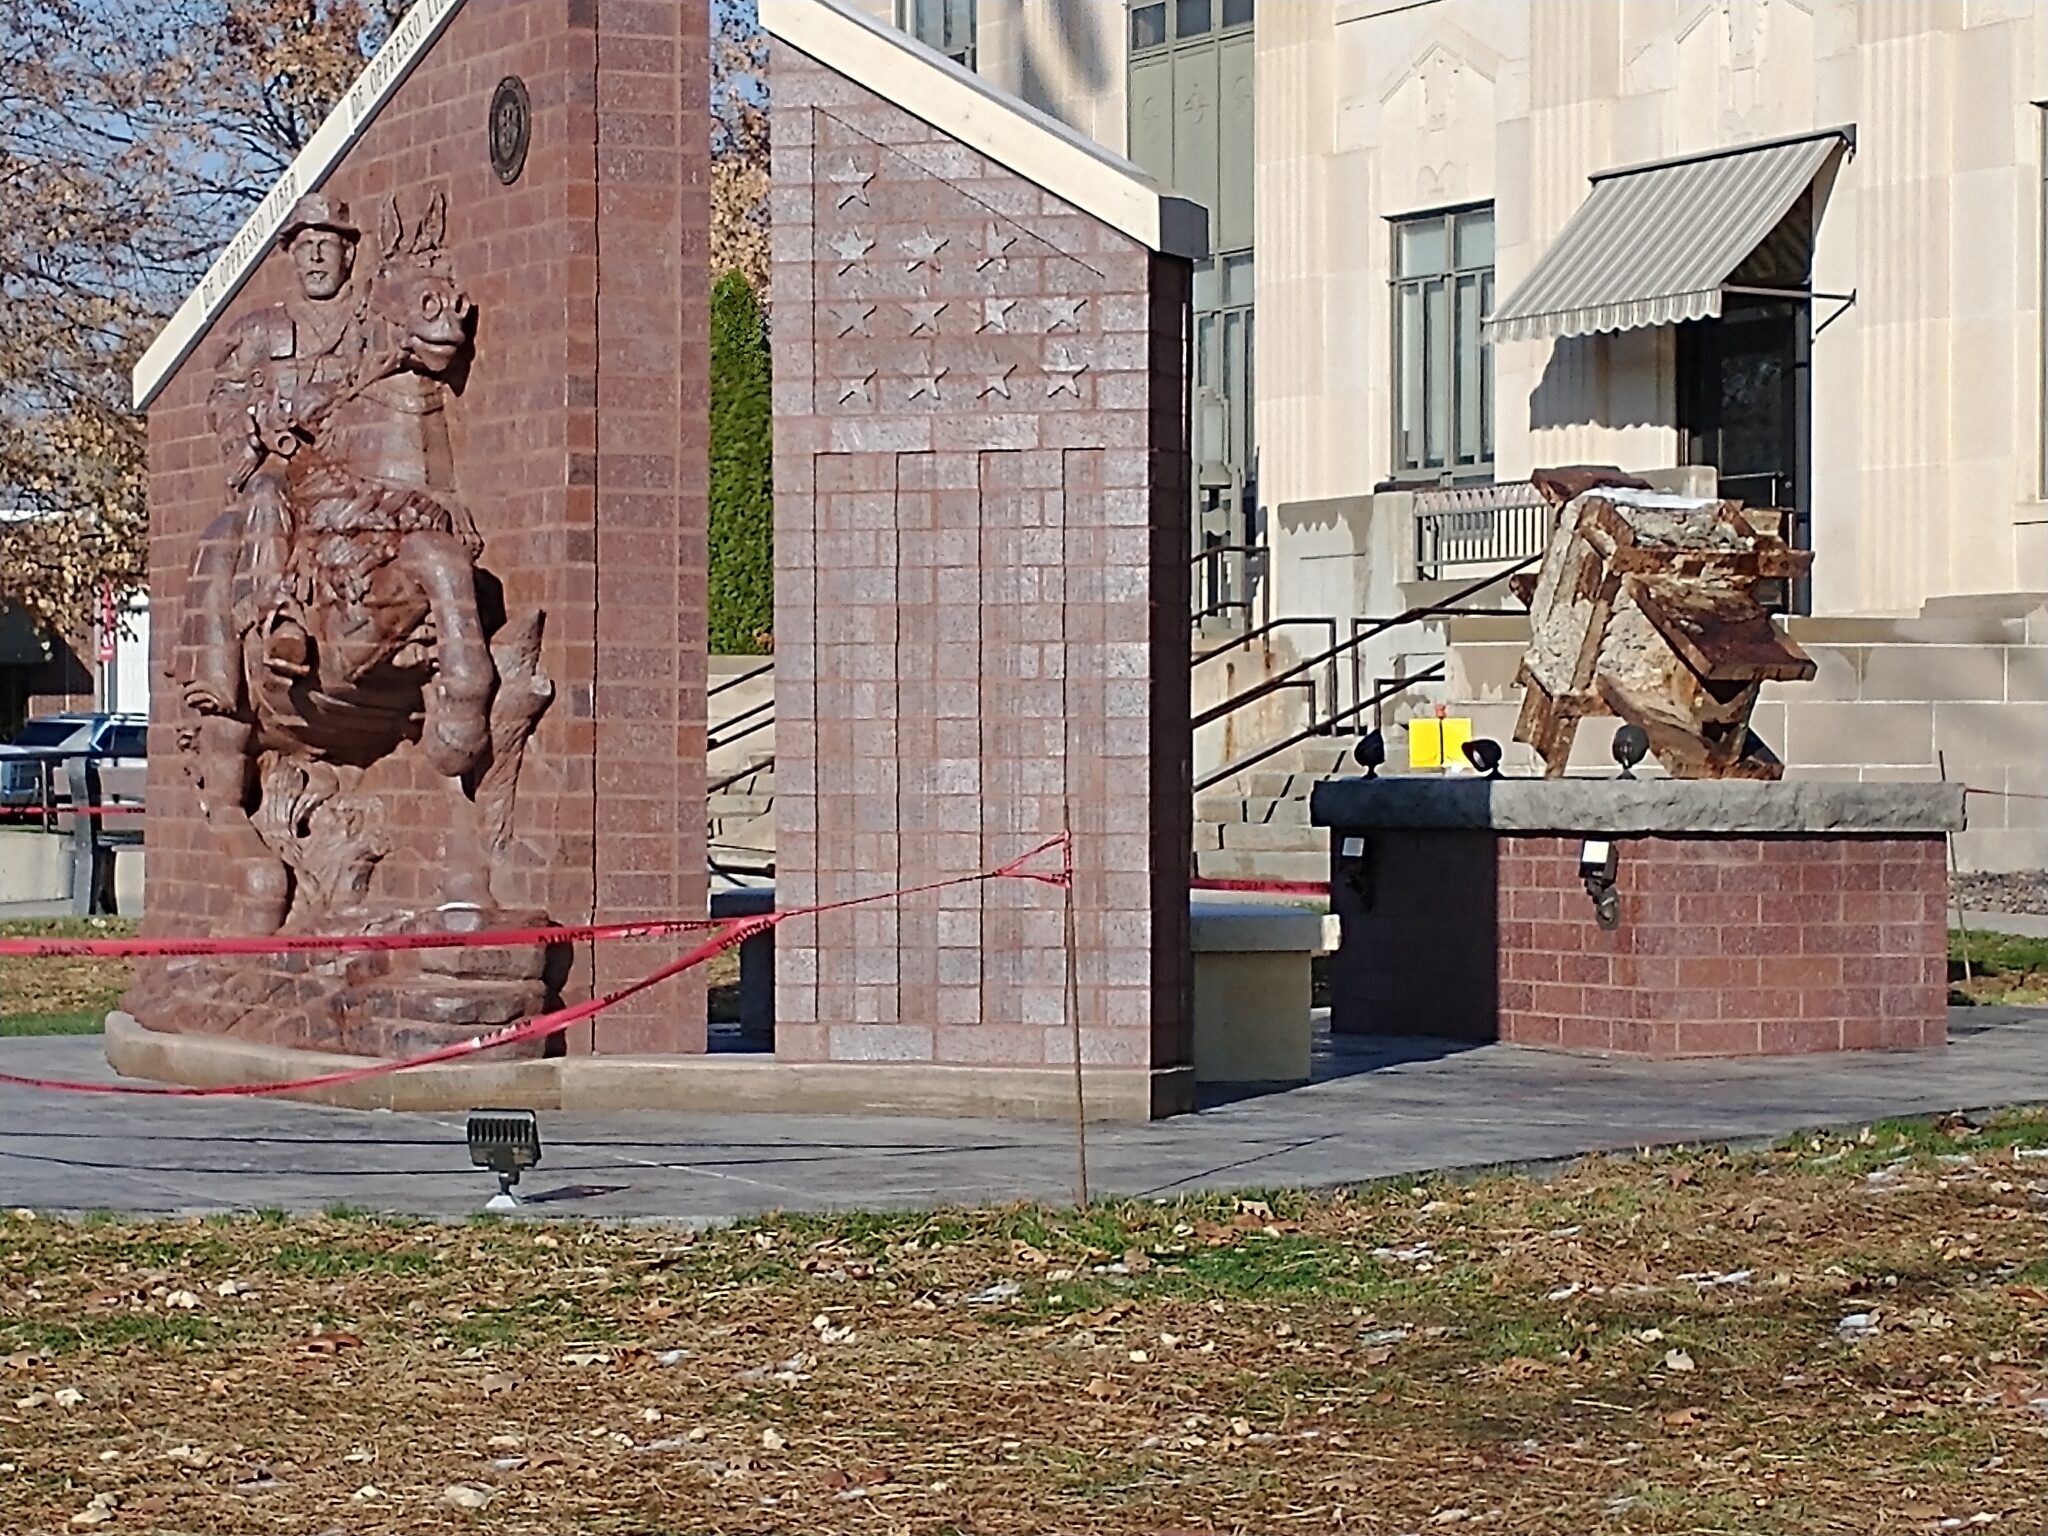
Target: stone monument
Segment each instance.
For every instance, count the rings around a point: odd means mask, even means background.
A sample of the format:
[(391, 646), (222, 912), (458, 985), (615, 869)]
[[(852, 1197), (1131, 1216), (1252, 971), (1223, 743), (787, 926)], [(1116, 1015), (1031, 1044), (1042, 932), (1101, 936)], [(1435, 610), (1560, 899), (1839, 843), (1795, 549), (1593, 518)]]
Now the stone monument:
[(1061, 891), (1015, 881), (953, 889), (885, 908), (830, 914), (778, 934), (777, 1053), (958, 1102), (1003, 1084), (1011, 1102), (1071, 1114), (1075, 1016), (1095, 1112), (1135, 1119), (1191, 1104), (1187, 353), (1192, 259), (1205, 254), (1206, 218), (1124, 161), (841, 0), (763, 0), (773, 47), (776, 439), (777, 897), (782, 906), (832, 901), (991, 868), (1070, 828), (1076, 865), (1071, 969)]
[(1788, 547), (1781, 535), (1783, 514), (1725, 500), (1656, 493), (1639, 479), (1598, 471), (1537, 471), (1534, 485), (1560, 511), (1539, 571), (1523, 590), (1532, 612), (1532, 640), (1517, 677), (1525, 693), (1515, 738), (1536, 748), (1550, 778), (1563, 775), (1581, 719), (1607, 713), (1638, 727), (1665, 770), (1679, 778), (1779, 779), (1783, 764), (1748, 724), (1764, 682), (1810, 681), (1816, 665), (1773, 621), (1761, 598), (1767, 590), (1783, 594), (1807, 574), (1813, 554)]
[[(444, 254), (446, 201), (436, 192), (409, 225), (397, 197), (384, 201), (366, 273), (354, 272), (361, 235), (345, 203), (312, 194), (296, 204), (278, 238), (299, 291), (241, 316), (214, 352), (208, 408), (222, 450), (229, 507), (204, 531), (186, 589), (175, 679), (189, 715), (176, 725), (177, 752), (220, 853), (232, 897), (226, 919), (235, 933), (403, 934), (545, 926), (546, 912), (502, 907), (492, 885), (511, 848), (516, 791), (527, 744), (555, 692), (540, 659), (544, 613), (506, 614), (501, 583), (478, 563), (485, 544), (456, 484), (445, 414), (450, 377), (472, 361), (474, 309)], [(240, 1034), (352, 1055), (405, 1056), (542, 1011), (553, 1000), (542, 946), (524, 949), (379, 952), (333, 961), (231, 957), (146, 970), (129, 1006), (160, 1029)], [(400, 835), (377, 788), (379, 765), (403, 753), (444, 797), (437, 884), (410, 901), (373, 891), (373, 875)]]
[[(1761, 585), (1800, 578), (1812, 556), (1783, 545), (1779, 514), (1718, 499), (1661, 495), (1612, 472), (1570, 470), (1534, 476), (1561, 514), (1538, 577), (1520, 588), (1531, 605), (1532, 641), (1521, 670), (1525, 696), (1516, 734), (1545, 757), (1545, 778), (1346, 778), (1315, 787), (1311, 820), (1331, 829), (1331, 897), (1343, 937), (1332, 967), (1332, 1029), (1338, 1033), (1426, 1035), (1645, 1056), (1726, 1056), (1939, 1046), (1947, 1037), (1946, 836), (1964, 827), (1964, 790), (1948, 784), (1790, 782), (1747, 723), (1762, 681), (1810, 677), (1813, 665), (1762, 607)], [(1562, 777), (1580, 721), (1604, 713), (1641, 732), (1612, 778)], [(1646, 748), (1668, 777), (1631, 776)]]
[[(408, 933), (704, 915), (703, 531), (707, 434), (708, 25), (704, 7), (516, 0), (419, 0), (137, 368), (137, 400), (149, 409), (152, 602), (156, 609), (146, 933), (166, 937)], [(671, 944), (625, 945), (172, 959), (145, 965), (108, 1051), (125, 1069), (189, 1079), (287, 1071), (289, 1063), (209, 1065), (208, 1046), (400, 1057), (632, 981), (674, 955)], [(702, 1051), (703, 983), (690, 974), (614, 1010), (555, 1045), (573, 1055)]]

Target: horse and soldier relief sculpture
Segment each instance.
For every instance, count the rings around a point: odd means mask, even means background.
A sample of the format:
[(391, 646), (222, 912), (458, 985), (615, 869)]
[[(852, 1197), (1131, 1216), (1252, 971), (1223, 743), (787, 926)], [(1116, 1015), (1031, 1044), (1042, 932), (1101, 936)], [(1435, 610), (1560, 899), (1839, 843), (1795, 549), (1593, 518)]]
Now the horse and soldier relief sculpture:
[[(541, 612), (507, 615), (501, 586), (480, 564), (485, 544), (458, 493), (445, 406), (470, 364), (474, 309), (442, 252), (446, 207), (438, 194), (410, 223), (395, 199), (383, 205), (371, 249), (344, 202), (309, 195), (287, 217), (278, 245), (295, 270), (296, 293), (242, 318), (216, 347), (208, 407), (225, 458), (228, 507), (203, 534), (187, 588), (173, 680), (183, 701), (177, 741), (209, 830), (231, 873), (220, 928), (225, 933), (432, 933), (545, 924), (546, 913), (504, 909), (492, 892), (513, 850), (513, 801), (527, 745), (554, 692), (540, 665)], [(560, 981), (538, 947), (182, 959), (158, 963), (141, 975), (130, 1008), (156, 1029), (236, 1033), (268, 1043), (383, 1057), (431, 1048), (549, 1007)]]

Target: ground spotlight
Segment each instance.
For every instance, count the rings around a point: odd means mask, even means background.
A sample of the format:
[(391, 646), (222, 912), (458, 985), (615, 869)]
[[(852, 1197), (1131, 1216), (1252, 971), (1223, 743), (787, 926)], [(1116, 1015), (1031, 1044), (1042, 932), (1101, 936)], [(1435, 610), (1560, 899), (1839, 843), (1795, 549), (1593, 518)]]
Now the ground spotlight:
[(467, 1122), (467, 1139), (473, 1165), (496, 1172), (501, 1190), (487, 1203), (486, 1210), (503, 1211), (518, 1209), (519, 1202), (512, 1191), (523, 1171), (537, 1165), (541, 1157), (541, 1144), (536, 1115), (532, 1110), (494, 1109), (472, 1109)]

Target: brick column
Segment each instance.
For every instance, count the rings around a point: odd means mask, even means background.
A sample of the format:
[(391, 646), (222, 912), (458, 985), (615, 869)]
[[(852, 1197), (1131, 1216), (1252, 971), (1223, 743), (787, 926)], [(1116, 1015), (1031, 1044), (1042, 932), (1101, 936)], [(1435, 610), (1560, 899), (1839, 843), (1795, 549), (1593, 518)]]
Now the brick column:
[(774, 57), (778, 900), (785, 906), (841, 900), (983, 872), (1070, 828), (1076, 861), (1076, 963), (1069, 975), (1062, 893), (1041, 883), (990, 882), (792, 924), (779, 934), (778, 1054), (787, 1060), (1062, 1070), (1074, 1057), (1069, 990), (1078, 998), (1084, 1063), (1137, 1080), (1189, 1061), (1186, 318), (1190, 269), (917, 115), (925, 56), (907, 52), (883, 93), (779, 39)]
[[(608, 921), (705, 914), (707, 898), (705, 831), (705, 574), (708, 458), (709, 39), (707, 6), (600, 0), (597, 7), (595, 240), (590, 259), (596, 269), (593, 466), (597, 568), (595, 645), (596, 907)], [(594, 1028), (596, 1050), (611, 1052), (701, 1052), (705, 1047), (705, 988), (699, 969), (609, 1012)], [(631, 982), (674, 955), (674, 942), (610, 945), (599, 951), (595, 975), (601, 992)]]

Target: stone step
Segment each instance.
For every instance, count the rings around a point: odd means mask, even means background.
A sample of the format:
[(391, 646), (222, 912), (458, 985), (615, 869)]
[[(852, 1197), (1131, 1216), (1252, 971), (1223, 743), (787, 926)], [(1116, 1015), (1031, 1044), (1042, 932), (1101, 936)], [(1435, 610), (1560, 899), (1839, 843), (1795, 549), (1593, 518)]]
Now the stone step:
[(715, 820), (736, 819), (752, 820), (765, 815), (772, 809), (773, 797), (723, 791), (709, 796), (707, 802), (707, 814)]
[(748, 821), (731, 821), (706, 827), (708, 840), (714, 844), (734, 849), (756, 850), (771, 856), (776, 846), (775, 824), (771, 816)]
[(1303, 824), (1287, 823), (1257, 824), (1221, 823), (1216, 826), (1222, 849), (1235, 851), (1289, 853), (1296, 852), (1321, 852), (1326, 846), (1327, 830)]
[(1330, 863), (1327, 853), (1275, 852), (1256, 852), (1241, 850), (1201, 850), (1196, 855), (1197, 873), (1207, 878), (1220, 879), (1322, 882), (1328, 880)]
[(1308, 818), (1308, 802), (1306, 798), (1247, 798), (1223, 795), (1203, 794), (1196, 796), (1194, 810), (1197, 820), (1219, 823), (1290, 824), (1306, 825)]

